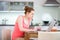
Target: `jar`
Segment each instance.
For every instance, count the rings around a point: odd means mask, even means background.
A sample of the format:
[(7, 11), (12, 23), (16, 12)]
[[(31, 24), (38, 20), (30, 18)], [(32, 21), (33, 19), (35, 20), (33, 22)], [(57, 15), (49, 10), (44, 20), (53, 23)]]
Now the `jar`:
[(52, 27), (51, 32), (57, 32), (57, 28), (56, 27)]

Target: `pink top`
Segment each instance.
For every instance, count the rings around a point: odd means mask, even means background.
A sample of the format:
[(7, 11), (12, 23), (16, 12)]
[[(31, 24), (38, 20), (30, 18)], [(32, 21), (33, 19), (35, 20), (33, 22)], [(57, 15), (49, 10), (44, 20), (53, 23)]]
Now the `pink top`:
[[(14, 38), (23, 37), (24, 36), (24, 32), (22, 31), (20, 31), (19, 26), (17, 21), (15, 24), (14, 30), (12, 34), (12, 40), (16, 39)], [(24, 28), (28, 29), (29, 28), (27, 24), (24, 23), (24, 17), (22, 17), (23, 19), (22, 23), (23, 21), (23, 24), (22, 24)]]

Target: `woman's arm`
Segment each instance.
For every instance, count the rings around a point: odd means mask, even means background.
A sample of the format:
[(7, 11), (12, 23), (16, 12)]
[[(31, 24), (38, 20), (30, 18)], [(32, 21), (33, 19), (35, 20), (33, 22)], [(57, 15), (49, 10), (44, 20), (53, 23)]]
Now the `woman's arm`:
[(27, 29), (23, 27), (23, 20), (22, 16), (19, 16), (17, 21), (19, 26), (19, 28), (20, 30), (25, 32), (30, 31), (35, 31), (35, 29)]

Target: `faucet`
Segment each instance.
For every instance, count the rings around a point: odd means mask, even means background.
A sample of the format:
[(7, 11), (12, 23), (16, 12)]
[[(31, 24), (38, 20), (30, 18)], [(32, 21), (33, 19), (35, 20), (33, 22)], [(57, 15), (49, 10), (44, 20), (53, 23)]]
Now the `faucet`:
[(5, 18), (3, 19), (2, 20), (2, 24), (5, 24), (5, 26), (7, 21), (9, 21)]

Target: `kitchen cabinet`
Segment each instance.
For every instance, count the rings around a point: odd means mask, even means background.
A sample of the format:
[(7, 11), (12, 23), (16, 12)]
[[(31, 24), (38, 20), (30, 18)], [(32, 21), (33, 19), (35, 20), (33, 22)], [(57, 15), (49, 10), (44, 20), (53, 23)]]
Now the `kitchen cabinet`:
[(2, 26), (0, 26), (0, 40), (2, 40)]
[(14, 26), (0, 26), (0, 40), (11, 40), (11, 36)]
[(14, 2), (4, 1), (0, 1), (0, 11), (24, 11), (24, 7), (27, 6), (33, 7), (33, 2)]
[(1, 1), (0, 3), (0, 11), (2, 11), (4, 9)]
[(0, 1), (0, 11), (7, 11), (8, 9), (8, 2)]
[(24, 39), (27, 40), (32, 40), (36, 39), (34, 40), (38, 39), (38, 32), (30, 31), (32, 32), (25, 32), (25, 36)]
[(60, 32), (38, 32), (38, 40), (60, 40)]
[(10, 2), (9, 5), (9, 10), (12, 11), (23, 11), (25, 6), (28, 6), (33, 7), (33, 2)]
[(11, 40), (11, 30), (9, 29), (2, 29), (2, 40)]

